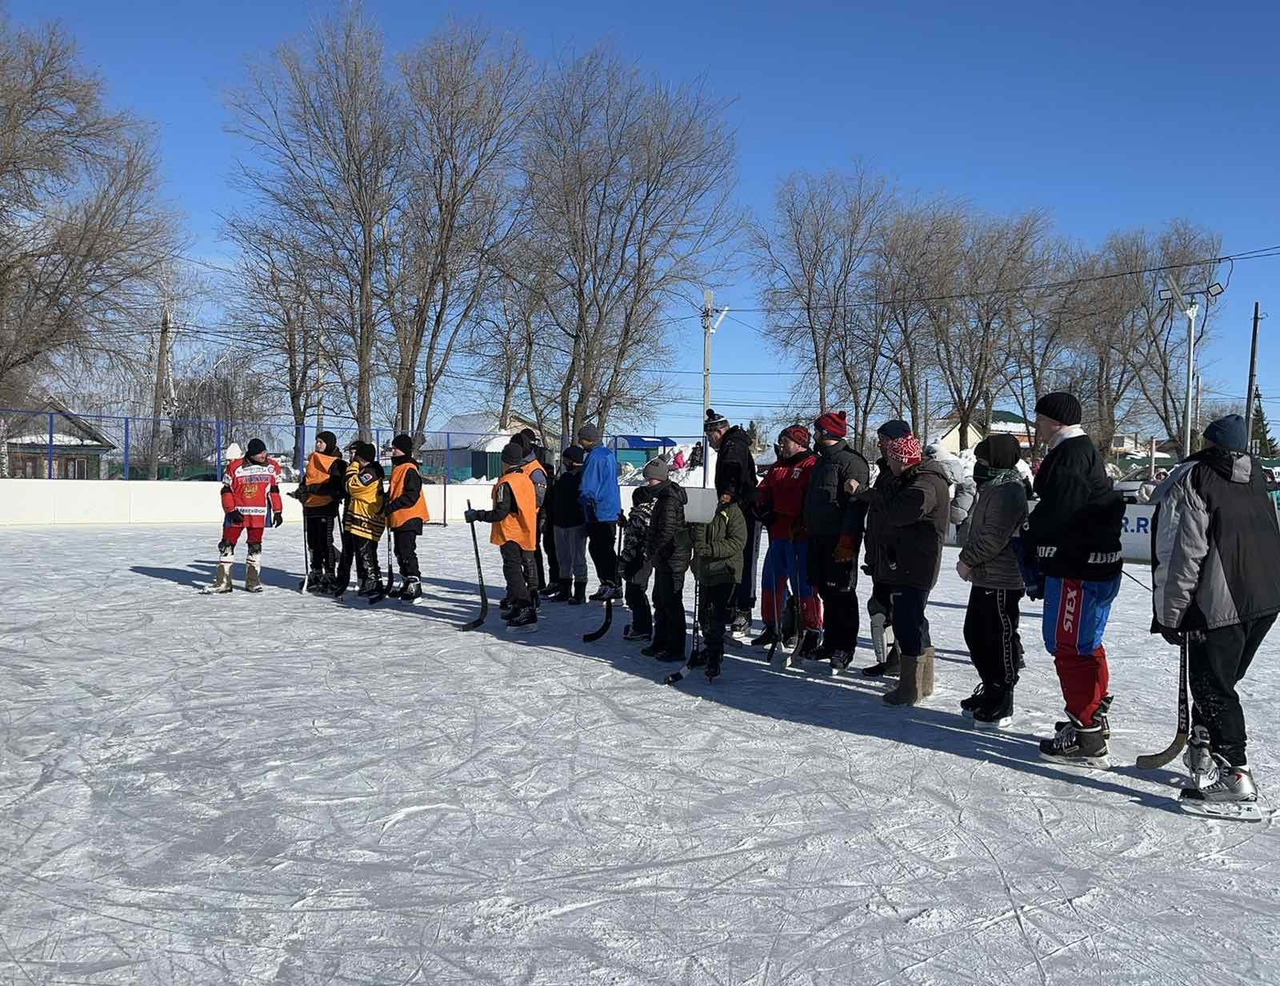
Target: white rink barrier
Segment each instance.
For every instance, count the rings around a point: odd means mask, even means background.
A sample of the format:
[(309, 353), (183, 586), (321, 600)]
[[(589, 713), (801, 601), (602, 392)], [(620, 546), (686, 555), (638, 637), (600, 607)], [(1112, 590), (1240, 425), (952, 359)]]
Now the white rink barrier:
[[(0, 479), (0, 526), (163, 524), (187, 523), (211, 525), (221, 522), (220, 484), (215, 482), (86, 480)], [(478, 510), (490, 504), (491, 484), (424, 485), (431, 522), (462, 522), (468, 498)], [(690, 489), (690, 516), (710, 516), (714, 508), (714, 492)], [(284, 501), (285, 526), (299, 522), (302, 513), (298, 502), (286, 495)], [(624, 510), (629, 510), (634, 486), (621, 486), (620, 491)], [(281, 484), (282, 495), (293, 491), (297, 484)]]

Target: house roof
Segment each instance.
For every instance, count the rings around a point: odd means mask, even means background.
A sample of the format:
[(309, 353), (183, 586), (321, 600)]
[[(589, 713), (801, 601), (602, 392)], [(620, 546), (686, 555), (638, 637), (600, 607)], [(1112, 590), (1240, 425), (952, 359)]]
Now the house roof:
[(52, 444), (58, 447), (97, 447), (103, 450), (114, 450), (117, 446), (100, 431), (84, 419), (70, 411), (59, 401), (53, 398), (47, 398), (38, 409), (22, 413), (6, 421), (3, 430), (13, 436), (6, 439), (9, 444), (49, 446), (50, 442), (49, 423), (49, 413), (54, 415)]
[(454, 415), (449, 418), (439, 430), (425, 434), (422, 449), (441, 450), (447, 449), (499, 452), (512, 434), (528, 427), (537, 430), (536, 423), (517, 415), (511, 414), (509, 428), (498, 429), (498, 415), (492, 412), (479, 411)]

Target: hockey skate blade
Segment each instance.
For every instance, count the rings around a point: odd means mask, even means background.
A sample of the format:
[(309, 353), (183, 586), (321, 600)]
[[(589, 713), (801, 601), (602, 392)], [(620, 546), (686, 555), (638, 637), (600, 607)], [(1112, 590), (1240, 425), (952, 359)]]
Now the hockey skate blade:
[(1180, 799), (1176, 802), (1184, 813), (1197, 816), (1231, 820), (1256, 822), (1264, 820), (1269, 813), (1257, 802), (1209, 802)]
[(1075, 769), (1084, 770), (1109, 770), (1111, 765), (1108, 756), (1094, 757), (1061, 757), (1045, 753), (1041, 751), (1039, 755), (1042, 760)]
[(992, 721), (979, 720), (972, 716), (972, 713), (968, 713), (966, 717), (971, 721), (972, 728), (979, 731), (998, 731), (1007, 728), (1013, 724), (1013, 716), (1004, 716)]

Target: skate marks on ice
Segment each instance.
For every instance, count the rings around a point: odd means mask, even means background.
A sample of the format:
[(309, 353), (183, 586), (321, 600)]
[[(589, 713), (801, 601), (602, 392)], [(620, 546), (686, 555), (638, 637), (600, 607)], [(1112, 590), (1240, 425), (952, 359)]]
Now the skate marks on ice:
[[(1038, 761), (1031, 743), (1059, 714), (1051, 668), (1027, 626), (1029, 666), (1019, 690), (1019, 715), (1010, 734), (973, 733), (952, 710), (974, 681), (962, 666), (939, 664), (938, 693), (921, 708), (894, 712), (879, 702), (885, 685), (856, 677), (785, 676), (729, 653), (721, 678), (680, 692), (652, 687), (666, 668), (618, 641), (583, 648), (574, 634), (600, 618), (544, 605), (544, 632), (528, 640), (448, 631), (446, 613), (475, 610), (470, 551), (421, 553), (429, 576), (459, 584), (432, 588), (438, 611), (345, 608), (286, 588), (212, 607), (180, 585), (126, 570), (120, 559), (182, 571), (208, 547), (189, 527), (94, 536), (75, 530), (50, 534), (46, 577), (23, 575), (20, 634), (0, 633), (0, 982), (543, 983), (1073, 983), (1105, 976), (1124, 983), (1275, 982), (1280, 964), (1273, 928), (1280, 874), (1274, 827), (1193, 819), (1149, 807), (1173, 794), (1159, 775), (1081, 774)], [(1154, 654), (1115, 660), (1115, 758), (1126, 759), (1169, 730), (1175, 667)], [(1279, 696), (1264, 653), (1244, 699), (1255, 713)], [(1278, 770), (1269, 730), (1261, 729), (1250, 751), (1264, 788)], [(936, 640), (959, 641), (961, 611), (930, 613)], [(1116, 641), (1116, 654), (1151, 654), (1146, 634)], [(962, 601), (967, 587), (947, 583), (943, 601)]]

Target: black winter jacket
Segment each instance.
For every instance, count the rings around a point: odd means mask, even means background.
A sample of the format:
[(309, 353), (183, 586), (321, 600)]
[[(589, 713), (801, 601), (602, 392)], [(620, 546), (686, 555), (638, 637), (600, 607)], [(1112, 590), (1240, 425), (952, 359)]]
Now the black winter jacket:
[(621, 551), (619, 557), (624, 577), (630, 580), (650, 567), (645, 551), (656, 498), (656, 488), (645, 485), (633, 489), (631, 508), (624, 526)]
[(645, 555), (651, 565), (680, 572), (687, 570), (691, 561), (692, 541), (685, 519), (685, 506), (687, 502), (687, 495), (681, 486), (671, 480), (651, 488), (656, 494), (645, 547)]
[(846, 482), (850, 479), (857, 480), (860, 489), (865, 490), (869, 483), (869, 468), (865, 458), (842, 440), (832, 445), (817, 447), (818, 460), (812, 472), (805, 502), (804, 519), (806, 533), (809, 538), (838, 538), (847, 534), (859, 540), (863, 533), (866, 517), (866, 506), (864, 501), (846, 492)]
[(1152, 500), (1157, 503), (1152, 538), (1154, 628), (1186, 631), (1211, 629), (1242, 624), (1280, 612), (1280, 533), (1275, 505), (1268, 493), (1260, 464), (1245, 453), (1209, 448), (1188, 457), (1157, 489)]
[(718, 449), (715, 473), (715, 487), (718, 494), (731, 493), (745, 512), (754, 504), (756, 487), (758, 482), (754, 460), (750, 450), (750, 438), (740, 426), (733, 426), (727, 430)]
[(585, 516), (579, 499), (580, 469), (576, 470), (565, 469), (556, 477), (550, 491), (547, 501), (550, 507), (548, 521), (556, 527), (567, 528), (585, 525)]
[(1114, 491), (1112, 481), (1106, 474), (1101, 457), (1090, 438), (1081, 433), (1064, 440), (1049, 452), (1042, 462), (1033, 484), (1039, 501), (1031, 512), (1023, 542), (1024, 557), (1046, 576), (1091, 581), (1106, 581), (1119, 577), (1123, 567), (1121, 533), (1125, 512), (1124, 496)]
[(949, 527), (950, 501), (948, 478), (944, 469), (935, 462), (926, 461), (885, 482), (857, 495), (866, 504), (876, 532), (873, 544), (869, 551), (873, 579), (881, 584), (931, 590), (936, 583), (940, 570), (943, 544)]

